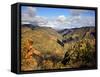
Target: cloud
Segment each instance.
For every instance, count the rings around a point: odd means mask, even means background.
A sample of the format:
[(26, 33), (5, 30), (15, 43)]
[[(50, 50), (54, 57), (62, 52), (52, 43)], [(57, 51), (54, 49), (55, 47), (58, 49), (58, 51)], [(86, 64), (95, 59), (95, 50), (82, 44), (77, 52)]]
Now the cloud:
[(26, 12), (23, 12), (23, 10), (21, 16), (22, 14), (22, 20), (21, 18), (22, 24), (27, 24), (40, 25), (47, 23), (46, 19), (44, 18), (46, 17), (43, 17), (36, 15), (36, 8), (32, 7), (26, 7)]
[[(62, 21), (56, 20), (55, 23), (57, 23), (53, 25), (57, 25), (55, 27), (59, 29), (70, 28), (76, 28), (88, 26), (95, 26), (95, 17), (91, 16), (70, 16), (66, 17), (66, 19)], [(61, 20), (62, 20), (62, 19), (61, 18)], [(53, 23), (54, 23), (54, 22), (53, 21)]]
[(87, 10), (75, 9), (70, 9), (70, 14), (73, 16), (78, 16), (85, 13), (93, 13), (95, 12), (91, 10)]
[(88, 26), (95, 26), (95, 17), (93, 16), (84, 16), (80, 15), (83, 14), (85, 12), (90, 12), (86, 10), (75, 10), (77, 9), (73, 10), (74, 9), (70, 10), (71, 14), (70, 16), (60, 15), (58, 17), (54, 17), (51, 19), (43, 16), (39, 16), (36, 14), (37, 10), (36, 8), (31, 7), (27, 7), (26, 10), (26, 12), (23, 12), (22, 10), (22, 17), (21, 21), (22, 19), (22, 24), (31, 24), (40, 26), (51, 27), (57, 29), (72, 28)]
[(57, 20), (58, 18), (58, 21), (62, 22), (66, 20), (66, 17), (63, 15), (59, 15), (61, 16), (58, 16)]
[(36, 16), (36, 8), (31, 7), (27, 7), (27, 12), (30, 17), (32, 17)]
[(70, 10), (71, 15), (74, 16), (78, 16), (86, 11), (82, 10), (78, 10), (80, 9), (76, 10), (78, 9), (74, 9)]
[(79, 28), (78, 27), (91, 26), (95, 26), (95, 18), (90, 16), (76, 16), (74, 17), (70, 17), (69, 23), (70, 21), (71, 23), (70, 24), (70, 28), (77, 28), (75, 27)]
[(26, 10), (21, 12), (21, 18), (22, 16), (21, 20), (22, 24), (31, 24), (32, 21), (33, 23), (33, 19), (36, 15), (36, 8), (30, 7), (25, 7)]

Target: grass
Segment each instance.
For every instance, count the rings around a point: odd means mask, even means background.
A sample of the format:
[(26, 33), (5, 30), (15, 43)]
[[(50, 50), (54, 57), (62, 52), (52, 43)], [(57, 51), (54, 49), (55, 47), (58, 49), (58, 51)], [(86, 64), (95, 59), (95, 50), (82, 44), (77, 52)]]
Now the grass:
[[(28, 27), (22, 27), (21, 44), (21, 70), (25, 71), (32, 70), (52, 69), (56, 69), (71, 68), (89, 67), (91, 67), (95, 66), (95, 52), (96, 54), (95, 47), (95, 38), (91, 36), (90, 37), (90, 32), (95, 30), (93, 29), (83, 29), (85, 28), (75, 30), (75, 31), (64, 36), (64, 37), (53, 29), (52, 28), (44, 27), (37, 27), (33, 29), (32, 29)], [(74, 40), (76, 37), (79, 38), (77, 41), (68, 42), (64, 44), (64, 47), (57, 43), (57, 40), (61, 40), (70, 38), (71, 36)], [(87, 30), (86, 36), (82, 39), (81, 39), (83, 35)], [(62, 61), (65, 61), (65, 64), (62, 63)], [(27, 56), (29, 57), (24, 57)], [(68, 55), (65, 55), (66, 54)]]

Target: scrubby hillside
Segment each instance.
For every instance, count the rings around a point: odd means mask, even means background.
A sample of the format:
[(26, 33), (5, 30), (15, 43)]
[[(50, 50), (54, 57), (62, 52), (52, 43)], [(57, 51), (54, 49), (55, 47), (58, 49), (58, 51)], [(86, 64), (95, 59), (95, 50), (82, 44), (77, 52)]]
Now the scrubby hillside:
[[(29, 27), (25, 26), (23, 26), (22, 29), (22, 33), (21, 38), (22, 36), (21, 42), (22, 52), (21, 50), (22, 54), (22, 70), (33, 70), (36, 68), (37, 69), (46, 69), (46, 68), (50, 69), (50, 68), (52, 69), (54, 65), (54, 63), (57, 62), (61, 61), (62, 58), (63, 60), (64, 54), (63, 48), (59, 43), (58, 45), (57, 40), (62, 40), (62, 36), (55, 31), (54, 29), (47, 27), (37, 27), (33, 29)], [(36, 60), (35, 63), (35, 65), (30, 63), (28, 65), (27, 63), (27, 59), (25, 58), (26, 54), (27, 56), (30, 51), (30, 55), (28, 58), (32, 60), (32, 59), (35, 60)], [(47, 65), (47, 67), (45, 64), (47, 60), (47, 64), (49, 60), (49, 63), (50, 61), (52, 65), (51, 67)], [(33, 57), (30, 58), (30, 56), (31, 56)], [(42, 60), (43, 64), (41, 62)], [(54, 62), (51, 61), (56, 61)], [(29, 62), (31, 62), (30, 60)], [(31, 67), (32, 65), (33, 67)], [(35, 68), (33, 68), (34, 66)]]
[(21, 33), (22, 31), (21, 38), (21, 70), (25, 71), (32, 70), (52, 69), (72, 68), (91, 67), (92, 67), (96, 65), (96, 59), (95, 42), (95, 28), (93, 27), (86, 27), (78, 28), (66, 29), (59, 31), (57, 31), (53, 29), (50, 27), (42, 27), (30, 25), (25, 25), (20, 28), (22, 28)]
[(64, 47), (64, 51), (66, 51), (65, 57), (64, 58), (62, 62), (65, 66), (66, 69), (66, 67), (71, 68), (83, 68), (94, 67), (96, 64), (96, 59), (95, 61), (96, 57), (96, 53), (95, 44), (96, 40), (95, 37), (96, 39), (95, 33), (96, 35), (95, 30), (95, 28), (93, 27), (83, 27), (81, 28), (76, 28), (68, 30), (69, 29), (64, 30), (61, 32), (60, 33), (62, 34), (63, 38)]
[(95, 27), (83, 27), (79, 28), (65, 29), (58, 32), (63, 36), (63, 41), (66, 42), (73, 41), (77, 41), (83, 39), (91, 39), (95, 38)]

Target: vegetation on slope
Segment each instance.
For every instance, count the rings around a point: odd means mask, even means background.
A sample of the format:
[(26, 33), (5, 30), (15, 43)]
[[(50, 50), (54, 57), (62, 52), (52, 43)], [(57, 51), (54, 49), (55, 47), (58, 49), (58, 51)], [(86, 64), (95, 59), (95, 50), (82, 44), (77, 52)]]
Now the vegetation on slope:
[(69, 30), (67, 29), (64, 30), (59, 32), (59, 33), (53, 29), (49, 27), (34, 27), (34, 28), (26, 26), (22, 26), (21, 45), (21, 70), (25, 71), (32, 70), (37, 70), (50, 69), (54, 69), (71, 68), (79, 68), (88, 67), (92, 67), (96, 65), (96, 59), (95, 42), (95, 29), (93, 27), (79, 28)]

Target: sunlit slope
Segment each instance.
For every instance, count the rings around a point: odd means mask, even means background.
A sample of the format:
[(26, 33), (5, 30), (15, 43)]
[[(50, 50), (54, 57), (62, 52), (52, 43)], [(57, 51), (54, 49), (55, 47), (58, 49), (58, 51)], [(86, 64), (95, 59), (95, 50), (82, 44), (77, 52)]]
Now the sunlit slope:
[(54, 29), (46, 27), (37, 27), (33, 29), (32, 29), (28, 27), (22, 27), (22, 36), (21, 34), (22, 38), (22, 48), (24, 44), (27, 40), (32, 40), (33, 42), (32, 46), (34, 46), (32, 47), (36, 49), (43, 54), (48, 54), (57, 56), (62, 57), (63, 57), (64, 54), (62, 46), (61, 46), (57, 43), (57, 39), (61, 40), (62, 38), (63, 37), (54, 30)]

